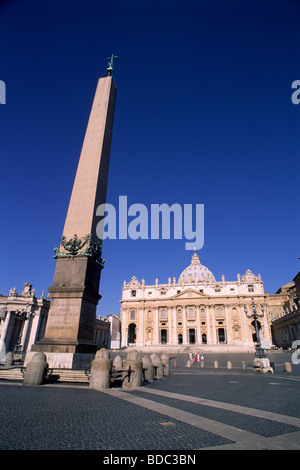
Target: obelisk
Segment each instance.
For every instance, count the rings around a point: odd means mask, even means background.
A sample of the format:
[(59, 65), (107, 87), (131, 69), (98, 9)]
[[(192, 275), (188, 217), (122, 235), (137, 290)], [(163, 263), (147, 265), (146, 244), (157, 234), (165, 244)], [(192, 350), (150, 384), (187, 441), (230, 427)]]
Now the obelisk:
[(116, 90), (112, 74), (112, 68), (114, 56), (112, 55), (107, 71), (108, 75), (99, 79), (96, 90), (79, 161), (64, 227), (60, 248), (55, 248), (56, 266), (52, 286), (48, 288), (51, 296), (51, 303), (45, 331), (44, 338), (32, 346), (32, 351), (43, 351), (46, 355), (50, 367), (57, 367), (80, 368), (86, 366), (96, 351), (96, 347), (94, 339), (95, 329), (96, 310), (99, 299), (100, 274), (103, 267), (102, 250), (102, 241), (97, 238), (96, 231), (96, 210), (99, 205), (105, 203), (106, 199), (112, 133)]

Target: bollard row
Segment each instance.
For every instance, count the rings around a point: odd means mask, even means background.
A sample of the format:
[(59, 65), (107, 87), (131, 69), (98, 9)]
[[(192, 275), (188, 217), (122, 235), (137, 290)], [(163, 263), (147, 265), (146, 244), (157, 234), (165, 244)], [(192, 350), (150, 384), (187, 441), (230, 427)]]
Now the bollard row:
[(128, 352), (126, 359), (122, 360), (121, 356), (116, 356), (112, 362), (109, 351), (104, 348), (96, 353), (95, 359), (91, 362), (90, 379), (90, 387), (99, 390), (110, 388), (110, 384), (116, 380), (122, 380), (122, 389), (134, 389), (140, 387), (143, 381), (152, 382), (156, 379), (160, 379), (170, 374), (170, 363), (168, 354), (153, 354), (141, 357), (137, 350), (133, 350)]
[[(189, 368), (193, 366), (194, 361), (190, 359), (188, 359), (185, 367)], [(246, 370), (247, 368), (246, 363), (245, 361), (241, 361), (241, 368), (242, 370)], [(216, 359), (213, 364), (213, 368), (216, 369), (220, 368), (219, 367), (219, 363)], [(232, 363), (231, 361), (227, 361), (227, 369), (230, 370), (232, 369)], [(203, 359), (201, 360), (200, 361), (200, 368), (204, 368), (204, 359)], [(174, 367), (177, 367), (177, 361), (175, 361), (174, 362)], [(176, 362), (176, 365), (175, 363)]]

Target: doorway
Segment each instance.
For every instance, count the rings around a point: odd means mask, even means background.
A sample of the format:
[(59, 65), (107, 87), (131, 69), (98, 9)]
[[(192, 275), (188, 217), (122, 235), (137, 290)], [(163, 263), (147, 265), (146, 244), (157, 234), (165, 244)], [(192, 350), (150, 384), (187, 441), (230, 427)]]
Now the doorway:
[(161, 344), (166, 344), (167, 342), (167, 331), (166, 329), (162, 329), (161, 332)]
[(189, 329), (189, 344), (195, 344), (196, 340), (196, 334), (195, 329)]
[(133, 323), (131, 323), (128, 328), (128, 344), (131, 343), (131, 344), (136, 342), (136, 325)]
[(223, 328), (218, 328), (218, 343), (221, 344), (219, 343), (224, 343), (226, 342), (225, 333), (225, 329)]

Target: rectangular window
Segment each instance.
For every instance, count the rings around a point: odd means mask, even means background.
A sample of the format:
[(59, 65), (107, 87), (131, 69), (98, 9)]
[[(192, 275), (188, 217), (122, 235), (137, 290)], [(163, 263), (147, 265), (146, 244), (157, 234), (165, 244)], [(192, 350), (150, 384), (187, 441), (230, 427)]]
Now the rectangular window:
[(136, 290), (132, 290), (131, 293), (131, 297), (136, 297)]
[(252, 285), (248, 285), (248, 290), (249, 294), (250, 292), (254, 292), (254, 286)]

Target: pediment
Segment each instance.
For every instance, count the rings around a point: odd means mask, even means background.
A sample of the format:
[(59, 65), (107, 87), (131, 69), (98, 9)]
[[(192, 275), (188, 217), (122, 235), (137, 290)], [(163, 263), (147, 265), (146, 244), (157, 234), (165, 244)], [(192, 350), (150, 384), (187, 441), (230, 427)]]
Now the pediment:
[(210, 297), (208, 295), (198, 291), (194, 289), (187, 289), (177, 294), (172, 297), (174, 299), (201, 299)]

